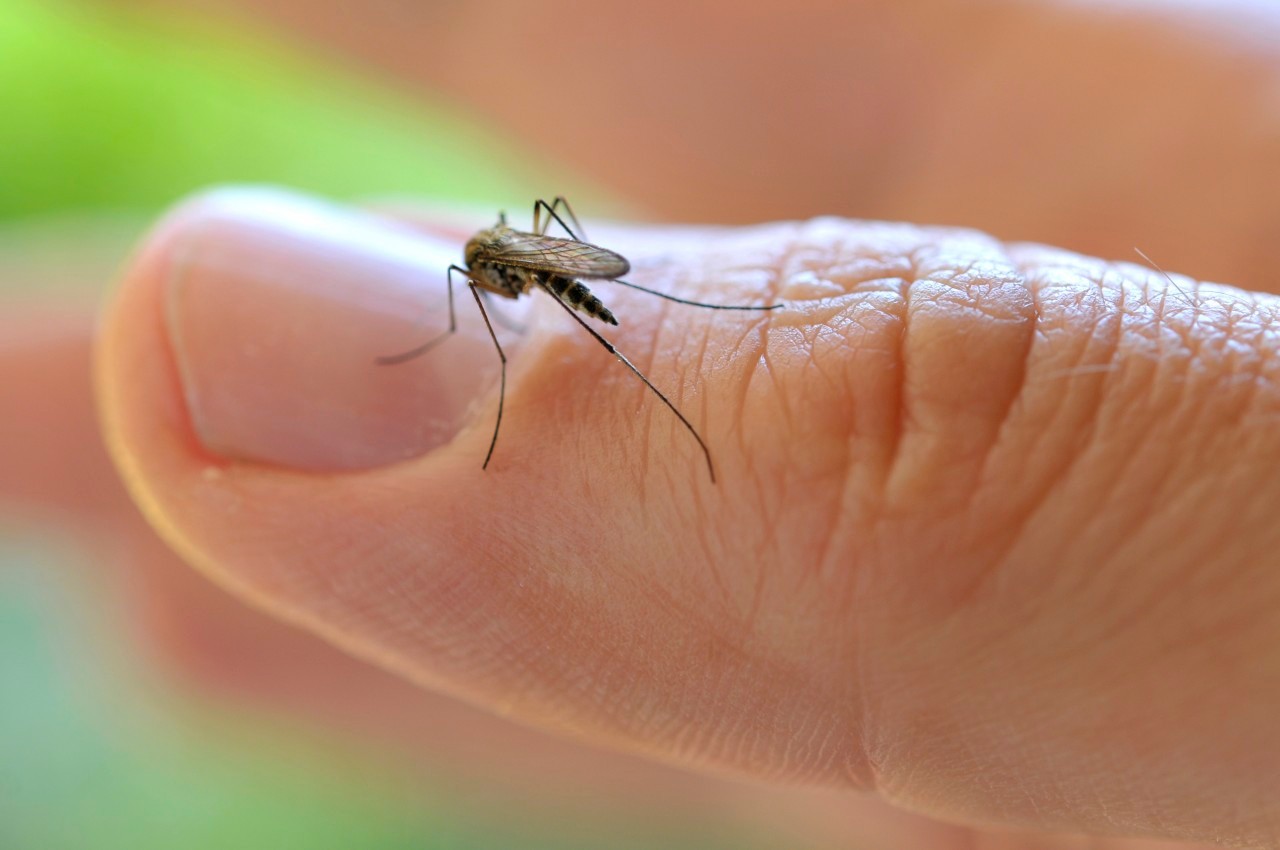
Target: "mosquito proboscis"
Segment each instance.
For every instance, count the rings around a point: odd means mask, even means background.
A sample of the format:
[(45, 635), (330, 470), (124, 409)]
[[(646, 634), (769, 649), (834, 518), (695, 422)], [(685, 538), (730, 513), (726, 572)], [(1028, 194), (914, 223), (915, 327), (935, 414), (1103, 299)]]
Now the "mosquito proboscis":
[[(481, 295), (491, 294), (513, 299), (539, 288), (547, 293), (606, 350), (613, 355), (645, 384), (693, 436), (703, 453), (712, 483), (716, 480), (710, 450), (700, 433), (679, 409), (634, 364), (579, 314), (616, 326), (618, 322), (613, 313), (581, 281), (585, 279), (615, 283), (680, 304), (719, 310), (766, 311), (781, 308), (782, 304), (758, 306), (709, 304), (670, 295), (620, 279), (630, 271), (630, 262), (619, 253), (587, 242), (581, 224), (565, 198), (559, 195), (550, 203), (540, 199), (534, 202), (532, 233), (514, 229), (507, 223), (505, 213), (500, 213), (498, 223), (473, 235), (464, 248), (464, 266), (450, 265), (447, 272), (449, 328), (416, 348), (375, 360), (383, 366), (403, 363), (425, 354), (457, 331), (453, 276), (456, 271), (465, 277), (499, 357), (501, 366), (499, 405), (493, 435), (482, 468), (487, 469), (497, 444), (504, 409), (507, 359), (496, 334)], [(567, 239), (548, 236), (546, 232), (553, 220), (571, 237)], [(557, 211), (562, 210), (574, 226), (570, 227)]]

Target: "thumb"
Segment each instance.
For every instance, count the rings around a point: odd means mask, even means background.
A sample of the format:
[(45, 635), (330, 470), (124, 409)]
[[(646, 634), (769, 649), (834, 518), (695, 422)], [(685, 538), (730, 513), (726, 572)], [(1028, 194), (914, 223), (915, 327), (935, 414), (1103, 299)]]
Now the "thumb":
[[(641, 294), (610, 293), (624, 325), (613, 338), (692, 420), (715, 453), (722, 485), (712, 485), (697, 443), (669, 410), (554, 305), (533, 313), (528, 340), (499, 335), (511, 363), (500, 442), (487, 472), (481, 469), (497, 412), (500, 359), (464, 288), (456, 336), (423, 357), (392, 367), (374, 361), (412, 348), (447, 327), (445, 269), (458, 259), (458, 246), (390, 223), (275, 192), (228, 190), (194, 199), (162, 221), (134, 258), (106, 320), (96, 371), (107, 440), (127, 482), (151, 522), (189, 562), (250, 599), (420, 683), (478, 701), (534, 723), (646, 749), (655, 734), (669, 741), (695, 718), (687, 689), (712, 695), (720, 668), (673, 670), (655, 657), (683, 666), (689, 655), (761, 668), (734, 688), (745, 723), (764, 729), (804, 713), (848, 710), (813, 693), (752, 693), (748, 683), (774, 662), (743, 658), (720, 624), (696, 615), (684, 590), (663, 583), (705, 556), (688, 532), (701, 500), (742, 486), (747, 472), (735, 450), (733, 390), (752, 361), (699, 352), (671, 322), (669, 338), (656, 332), (667, 302)], [(762, 313), (719, 314), (748, 350), (759, 347)], [(696, 754), (696, 760), (740, 768), (786, 761), (780, 740), (772, 757)], [(839, 773), (854, 755), (834, 749), (804, 773)], [(701, 374), (715, 374), (722, 388), (704, 390)], [(642, 652), (628, 647), (645, 633)], [(596, 703), (585, 718), (579, 702)]]
[(692, 422), (713, 453), (719, 483), (710, 483), (696, 445), (671, 412), (545, 297), (526, 336), (504, 342), (510, 361), (501, 438), (488, 471), (480, 470), (497, 412), (498, 360), (482, 321), (460, 309), (457, 337), (408, 365), (377, 367), (373, 358), (411, 348), (446, 324), (443, 270), (458, 258), (457, 245), (286, 196), (242, 192), (198, 198), (173, 215), (144, 244), (108, 314), (98, 359), (98, 390), (111, 450), (149, 518), (192, 564), (263, 606), (409, 678), (529, 722), (679, 762), (759, 777), (874, 788), (892, 800), (936, 815), (1054, 829), (1263, 843), (1276, 837), (1280, 627), (1278, 533), (1270, 517), (1279, 447), (1275, 301), (1223, 287), (1170, 286), (1154, 273), (1033, 247), (1008, 247), (972, 232), (828, 221), (727, 231), (619, 231), (597, 238), (633, 259), (633, 282), (711, 303), (787, 303), (776, 313), (706, 312), (603, 284), (596, 288), (622, 323), (608, 334)]

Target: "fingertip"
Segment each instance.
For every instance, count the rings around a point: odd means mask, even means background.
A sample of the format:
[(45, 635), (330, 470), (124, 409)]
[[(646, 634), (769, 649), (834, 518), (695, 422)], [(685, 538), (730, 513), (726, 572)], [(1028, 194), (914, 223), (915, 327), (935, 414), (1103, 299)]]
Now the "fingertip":
[[(302, 600), (289, 588), (317, 581), (312, 570), (327, 562), (312, 550), (349, 546), (351, 526), (386, 521), (377, 494), (357, 473), (430, 453), (451, 441), (497, 372), (490, 341), (463, 330), (449, 340), (447, 355), (420, 358), (409, 365), (377, 366), (374, 357), (405, 349), (447, 325), (439, 311), (443, 271), (455, 248), (379, 220), (290, 194), (260, 189), (225, 189), (198, 195), (171, 211), (147, 234), (122, 272), (102, 318), (94, 371), (100, 418), (108, 447), (134, 499), (161, 534), (190, 564), (274, 607), (296, 608)], [(285, 556), (299, 561), (274, 573), (259, 568), (266, 552), (274, 569)], [(446, 479), (453, 465), (448, 455), (431, 468)]]

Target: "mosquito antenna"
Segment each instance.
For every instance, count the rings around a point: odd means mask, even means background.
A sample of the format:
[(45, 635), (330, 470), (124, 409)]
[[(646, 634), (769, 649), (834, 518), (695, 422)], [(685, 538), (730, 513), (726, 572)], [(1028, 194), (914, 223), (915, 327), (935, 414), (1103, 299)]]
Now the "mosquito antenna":
[(539, 281), (541, 285), (563, 309), (607, 350), (619, 360), (645, 384), (674, 414), (696, 440), (704, 455), (712, 483), (717, 482), (709, 449), (696, 429), (672, 402), (627, 358), (610, 342), (606, 339), (577, 314), (570, 305), (563, 300), (543, 282)]
[(749, 311), (767, 311), (782, 308), (785, 304), (761, 305), (730, 305), (712, 304), (680, 298), (619, 279), (605, 279), (605, 282), (614, 283), (647, 293), (673, 302), (711, 309)]
[(1183, 297), (1188, 302), (1194, 305), (1194, 302), (1180, 286), (1176, 282), (1174, 278), (1139, 248), (1135, 247), (1134, 250), (1140, 257), (1167, 279), (1170, 283)]

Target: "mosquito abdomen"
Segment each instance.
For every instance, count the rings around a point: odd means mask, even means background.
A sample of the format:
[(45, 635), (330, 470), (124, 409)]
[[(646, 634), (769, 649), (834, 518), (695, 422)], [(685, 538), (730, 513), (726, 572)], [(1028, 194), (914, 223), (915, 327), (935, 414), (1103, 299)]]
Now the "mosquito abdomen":
[(618, 323), (615, 317), (593, 293), (581, 282), (573, 279), (559, 276), (551, 276), (547, 282), (547, 287), (578, 311), (597, 319), (616, 326)]

